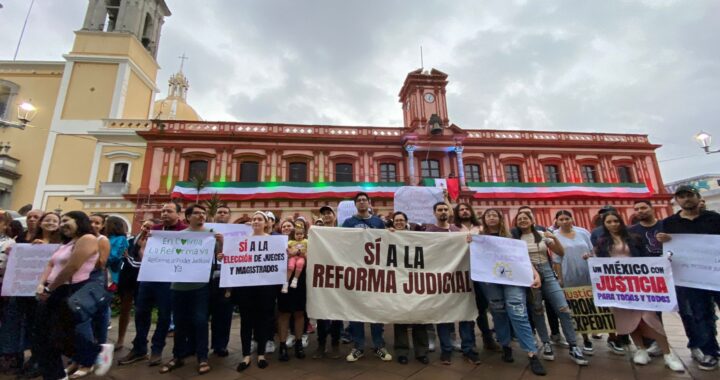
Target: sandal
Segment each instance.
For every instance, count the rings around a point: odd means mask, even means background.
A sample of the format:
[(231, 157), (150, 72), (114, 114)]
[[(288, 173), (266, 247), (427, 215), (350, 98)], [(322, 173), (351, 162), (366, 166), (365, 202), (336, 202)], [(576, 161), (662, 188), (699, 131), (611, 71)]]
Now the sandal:
[(69, 376), (69, 379), (80, 379), (88, 376), (92, 374), (94, 370), (95, 369), (91, 366), (92, 367), (81, 367), (76, 370), (73, 374)]
[(184, 364), (183, 360), (173, 358), (168, 362), (164, 365), (161, 368), (159, 372), (160, 374), (164, 374), (170, 372), (183, 366)]
[(208, 373), (209, 371), (210, 373), (211, 368), (208, 363), (209, 362), (202, 362), (198, 364), (198, 366), (197, 371), (199, 375), (203, 375)]

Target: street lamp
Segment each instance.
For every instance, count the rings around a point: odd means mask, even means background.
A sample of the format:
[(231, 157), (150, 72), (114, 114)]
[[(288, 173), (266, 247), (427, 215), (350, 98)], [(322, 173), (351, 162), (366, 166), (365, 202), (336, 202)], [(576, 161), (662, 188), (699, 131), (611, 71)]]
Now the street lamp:
[(695, 138), (701, 146), (701, 147), (705, 152), (707, 154), (717, 153), (720, 152), (720, 149), (712, 151), (710, 149), (711, 141), (712, 137), (709, 133), (702, 131), (695, 135)]
[(37, 110), (29, 101), (20, 103), (17, 108), (17, 118), (21, 123), (15, 123), (8, 121), (0, 120), (0, 128), (13, 128), (24, 129), (28, 124), (32, 120), (36, 114)]

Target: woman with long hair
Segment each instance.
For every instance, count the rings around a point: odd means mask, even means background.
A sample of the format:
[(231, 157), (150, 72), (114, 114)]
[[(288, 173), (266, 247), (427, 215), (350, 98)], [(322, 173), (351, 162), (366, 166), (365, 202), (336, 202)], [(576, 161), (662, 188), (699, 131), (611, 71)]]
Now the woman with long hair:
[[(489, 283), (481, 283), (482, 290), (488, 300), (496, 335), (502, 347), (502, 360), (508, 363), (514, 362), (511, 346), (512, 332), (514, 332), (521, 347), (527, 354), (532, 372), (537, 375), (543, 376), (547, 373), (537, 355), (537, 349), (526, 306), (527, 302), (526, 297), (527, 289), (519, 286)], [(491, 208), (485, 211), (481, 219), (483, 234), (507, 238), (511, 238), (502, 214), (499, 210)], [(540, 287), (540, 276), (533, 268), (534, 280), (533, 287)]]
[[(236, 369), (240, 372), (246, 370), (251, 365), (251, 343), (253, 334), (258, 342), (257, 349), (257, 366), (264, 370), (269, 364), (265, 356), (266, 342), (270, 339), (275, 306), (275, 299), (280, 289), (280, 285), (266, 285), (262, 286), (233, 287), (233, 299), (239, 308), (241, 320), (240, 326), (242, 353), (242, 359)], [(267, 215), (259, 210), (252, 215), (251, 226), (253, 231), (252, 236), (270, 236), (265, 230), (269, 220)]]
[(38, 221), (36, 231), (33, 235), (35, 237), (33, 241), (34, 244), (58, 244), (62, 242), (63, 238), (59, 228), (60, 224), (60, 215), (53, 212), (49, 212), (43, 214)]
[[(38, 309), (36, 315), (35, 329), (46, 339), (46, 344), (38, 344), (38, 359), (44, 379), (49, 380), (63, 379), (67, 376), (63, 368), (62, 358), (63, 350), (73, 346), (70, 342), (74, 341), (74, 350), (80, 359), (80, 366), (87, 362), (95, 363), (94, 370), (95, 374), (101, 376), (107, 373), (112, 362), (113, 348), (111, 344), (95, 344), (92, 328), (92, 320), (90, 316), (70, 310), (67, 299), (75, 293), (79, 296), (84, 296), (82, 289), (87, 286), (92, 286), (91, 273), (95, 270), (99, 255), (98, 241), (92, 232), (89, 218), (82, 211), (72, 211), (62, 215), (60, 229), (65, 241), (51, 257), (37, 287)], [(88, 299), (83, 299), (83, 303), (93, 303)], [(94, 305), (99, 308), (107, 305)]]
[(563, 256), (564, 252), (563, 246), (555, 235), (546, 231), (541, 235), (535, 227), (532, 213), (525, 211), (521, 211), (516, 216), (514, 225), (520, 232), (520, 239), (526, 243), (531, 262), (539, 274), (542, 282), (540, 288), (532, 289), (532, 305), (533, 311), (532, 316), (536, 330), (543, 344), (543, 359), (548, 360), (554, 360), (555, 356), (551, 345), (544, 314), (543, 299), (553, 308), (560, 320), (561, 327), (569, 345), (569, 354), (572, 360), (581, 366), (588, 365), (588, 361), (579, 347), (577, 347), (576, 334), (567, 300), (556, 276), (551, 266), (548, 254), (548, 248), (558, 255)]
[[(664, 355), (665, 365), (673, 371), (684, 372), (683, 363), (671, 352), (665, 331), (659, 316), (655, 312), (620, 308), (612, 308), (617, 334), (629, 334), (638, 348), (633, 357), (634, 364), (644, 365), (650, 363), (650, 357), (644, 344), (644, 338), (650, 338), (657, 342)], [(608, 211), (601, 216), (602, 226), (602, 232), (595, 250), (596, 257), (641, 257), (646, 256), (646, 251), (643, 245), (641, 237), (629, 232), (623, 220), (616, 211)]]

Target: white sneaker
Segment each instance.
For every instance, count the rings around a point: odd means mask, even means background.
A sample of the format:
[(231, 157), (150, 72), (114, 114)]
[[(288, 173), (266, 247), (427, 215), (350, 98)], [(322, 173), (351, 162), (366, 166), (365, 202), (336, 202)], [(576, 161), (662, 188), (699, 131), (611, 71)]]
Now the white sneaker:
[(289, 334), (287, 339), (286, 340), (286, 346), (290, 347), (294, 345), (295, 340), (295, 336), (293, 334)]
[(430, 340), (428, 346), (428, 351), (431, 352), (435, 352), (436, 348), (435, 346), (435, 342), (434, 340)]
[(114, 344), (101, 344), (101, 350), (96, 359), (95, 364), (95, 369), (94, 373), (98, 376), (104, 376), (109, 370), (112, 364), (114, 351)]
[(663, 355), (662, 351), (657, 343), (658, 342), (653, 342), (647, 350), (648, 354), (652, 357), (658, 357), (663, 356)]
[(290, 282), (290, 287), (293, 288), (297, 288), (298, 283), (298, 279), (297, 278), (293, 278), (291, 284)]
[(309, 344), (309, 338), (307, 334), (303, 334), (301, 338), (301, 340), (303, 348), (307, 348)]
[(554, 335), (550, 335), (552, 336), (550, 338), (553, 345), (565, 348), (569, 348), (569, 344), (567, 341), (562, 335), (558, 334)]
[(670, 368), (672, 371), (679, 372), (684, 372), (684, 368), (683, 364), (675, 354), (671, 352), (671, 353), (664, 355), (664, 359), (666, 367)]
[(251, 343), (251, 353), (256, 351), (258, 343), (256, 342), (258, 341), (252, 340)]
[(281, 293), (285, 294), (288, 293), (289, 289), (288, 288), (288, 283), (286, 282), (283, 286), (281, 290)]
[(702, 351), (698, 348), (691, 348), (691, 356), (694, 361), (698, 362), (702, 362), (704, 357), (704, 355)]
[(646, 349), (638, 349), (635, 353), (633, 357), (633, 362), (636, 364), (641, 365), (645, 365), (649, 363), (650, 362), (650, 358)]
[(265, 352), (266, 354), (275, 352), (276, 346), (273, 340), (268, 340), (266, 344)]

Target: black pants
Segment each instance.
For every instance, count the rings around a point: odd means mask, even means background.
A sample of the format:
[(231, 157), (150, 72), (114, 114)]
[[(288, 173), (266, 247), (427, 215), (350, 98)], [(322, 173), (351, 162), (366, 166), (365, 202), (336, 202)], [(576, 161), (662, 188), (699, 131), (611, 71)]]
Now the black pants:
[(487, 299), (484, 294), (481, 288), (481, 282), (473, 281), (473, 285), (475, 297), (476, 304), (478, 311), (478, 316), (476, 322), (482, 334), (484, 340), (493, 340), (492, 333), (489, 326), (488, 311), (489, 304)]
[(343, 326), (343, 322), (336, 320), (317, 320), (317, 333), (318, 341), (320, 348), (325, 348), (328, 334), (330, 334), (331, 338), (331, 345), (334, 346), (339, 345), (340, 337)]
[(211, 346), (214, 351), (222, 351), (227, 349), (231, 327), (233, 310), (234, 306), (231, 298), (226, 296), (229, 289), (219, 287), (219, 278), (211, 280), (210, 289), (209, 316), (211, 320)]
[(63, 285), (55, 290), (46, 302), (38, 302), (35, 312), (35, 328), (37, 332), (37, 337), (43, 337), (44, 344), (36, 344), (35, 354), (44, 380), (57, 380), (65, 377), (62, 354), (70, 356), (74, 353), (74, 316), (67, 304), (67, 300), (71, 293), (70, 285)]
[(412, 338), (414, 354), (416, 358), (419, 358), (427, 356), (429, 343), (428, 334), (428, 325), (424, 324), (394, 324), (394, 350), (397, 355), (407, 357), (409, 354), (408, 327), (412, 329)]
[(240, 327), (242, 355), (247, 356), (251, 355), (251, 343), (253, 336), (257, 342), (257, 355), (265, 355), (265, 344), (271, 337), (276, 298), (280, 288), (279, 286), (271, 285), (267, 286), (253, 286), (249, 287), (235, 288), (233, 292), (233, 298), (239, 307), (240, 313)]

